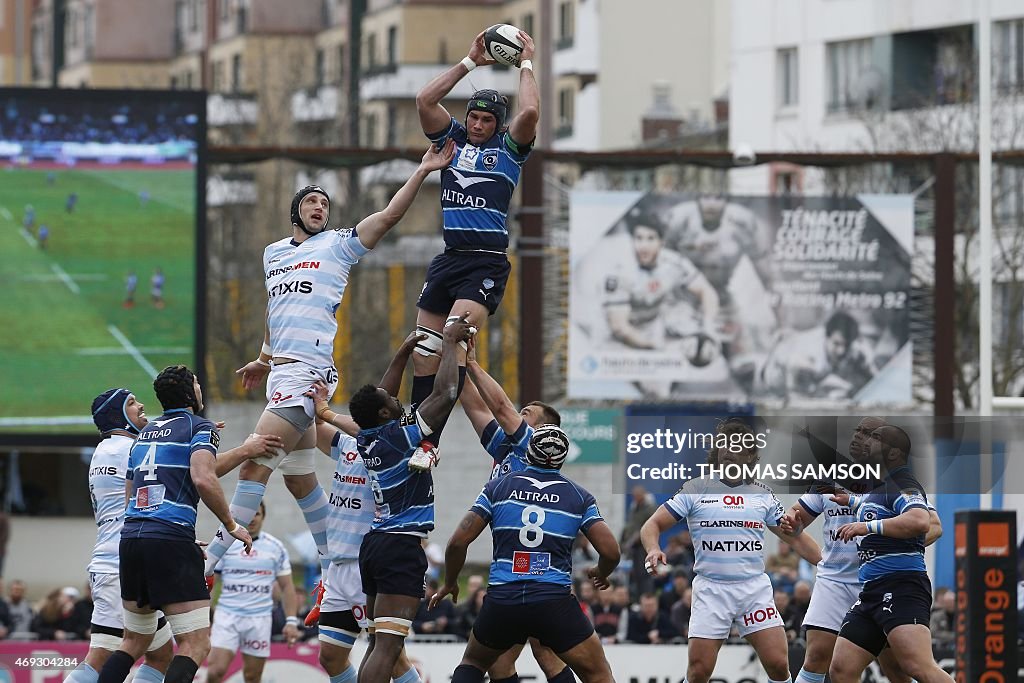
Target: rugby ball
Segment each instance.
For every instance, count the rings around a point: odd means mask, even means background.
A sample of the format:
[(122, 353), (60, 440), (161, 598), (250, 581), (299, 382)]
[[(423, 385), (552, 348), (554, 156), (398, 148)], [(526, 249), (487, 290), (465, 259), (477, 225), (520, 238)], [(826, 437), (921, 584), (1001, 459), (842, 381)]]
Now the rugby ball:
[(518, 67), (523, 47), (518, 37), (520, 31), (517, 27), (507, 24), (497, 24), (485, 30), (484, 39), (484, 46), (489, 57), (500, 63)]

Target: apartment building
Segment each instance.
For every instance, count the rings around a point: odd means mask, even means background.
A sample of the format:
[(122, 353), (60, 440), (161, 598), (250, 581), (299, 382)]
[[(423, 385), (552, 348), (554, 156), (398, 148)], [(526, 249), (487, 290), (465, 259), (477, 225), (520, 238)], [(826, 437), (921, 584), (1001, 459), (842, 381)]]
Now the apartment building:
[[(748, 145), (757, 150), (835, 150), (839, 151), (969, 149), (976, 145), (977, 4), (958, 0), (908, 0), (896, 3), (880, 0), (733, 0), (733, 14), (745, 20), (732, 25), (729, 145)], [(996, 107), (993, 132), (996, 148), (1010, 144), (1023, 111), (1015, 102), (1024, 88), (1024, 6), (1015, 0), (991, 0), (993, 91)], [(811, 192), (821, 187), (822, 172), (764, 166), (733, 172), (733, 189), (738, 192), (764, 192), (795, 185)]]
[(31, 73), (30, 38), (32, 23), (32, 0), (4, 0), (0, 5), (0, 83), (25, 86), (31, 84)]

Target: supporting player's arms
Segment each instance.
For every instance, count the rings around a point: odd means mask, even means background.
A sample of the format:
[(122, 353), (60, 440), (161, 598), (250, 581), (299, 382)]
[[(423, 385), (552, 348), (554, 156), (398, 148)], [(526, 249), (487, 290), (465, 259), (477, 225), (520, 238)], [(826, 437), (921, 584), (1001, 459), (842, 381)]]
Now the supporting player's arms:
[[(522, 146), (530, 145), (536, 139), (537, 126), (539, 119), (540, 95), (538, 85), (532, 69), (521, 69), (518, 102), (519, 111), (509, 125), (509, 135), (516, 144)], [(521, 61), (530, 60), (534, 53), (534, 41), (529, 35), (520, 30), (518, 37), (524, 46), (520, 57)]]
[(588, 570), (588, 574), (598, 588), (601, 589), (609, 587), (607, 578), (617, 567), (621, 558), (621, 553), (619, 545), (606, 522), (598, 521), (590, 526), (584, 533), (599, 556), (597, 565)]
[(495, 380), (474, 360), (467, 360), (467, 374), (479, 393), (489, 412), (507, 434), (513, 434), (520, 426), (523, 419), (499, 383)]
[[(493, 418), (492, 412), (488, 408), (475, 383), (471, 380), (465, 383), (459, 399), (465, 413), (478, 436), (482, 436), (483, 431)], [(468, 374), (472, 377), (472, 371), (473, 361), (467, 361)]]
[[(927, 509), (920, 507), (915, 507), (907, 510), (894, 518), (882, 520), (882, 535), (893, 538), (908, 539), (924, 535), (928, 533), (930, 526), (930, 515)], [(867, 535), (869, 531), (865, 522), (853, 522), (844, 525), (837, 530), (837, 537), (847, 543), (857, 537)]]
[(243, 526), (236, 523), (233, 518), (216, 474), (215, 459), (215, 452), (205, 449), (200, 449), (193, 452), (190, 461), (190, 475), (193, 483), (202, 501), (226, 528), (233, 537), (244, 542), (246, 554), (251, 550), (252, 540), (247, 530)]
[(328, 392), (327, 385), (318, 379), (303, 395), (314, 400), (314, 411), (316, 416), (317, 448), (326, 454), (331, 456), (331, 450), (335, 436), (339, 430), (355, 438), (359, 431), (359, 427), (350, 416), (331, 411), (327, 402)]
[(809, 534), (801, 533), (791, 534), (786, 532), (779, 526), (769, 526), (768, 529), (779, 538), (791, 546), (797, 553), (802, 558), (813, 565), (817, 565), (822, 560), (820, 547), (817, 543)]
[[(449, 126), (451, 119), (450, 115), (440, 102), (468, 72), (467, 67), (460, 62), (428, 82), (416, 95), (416, 106), (424, 134), (430, 135), (441, 132)], [(475, 37), (467, 56), (472, 61), (478, 66), (496, 63), (488, 57), (483, 43), (484, 31)]]
[(215, 471), (218, 478), (223, 476), (237, 467), (246, 460), (275, 457), (278, 453), (278, 449), (283, 449), (283, 442), (279, 436), (271, 434), (257, 434), (253, 433), (239, 446), (218, 455), (216, 459)]
[(441, 360), (435, 379), (432, 392), (420, 405), (417, 410), (421, 420), (432, 429), (442, 424), (450, 414), (458, 397), (458, 369), (464, 361), (464, 352), (458, 343), (467, 340), (471, 335), (472, 327), (466, 322), (467, 312), (457, 321), (447, 324), (443, 332)]
[(654, 514), (642, 525), (640, 533), (640, 539), (647, 554), (645, 565), (648, 573), (654, 573), (659, 564), (667, 564), (666, 557), (660, 548), (660, 535), (677, 524), (676, 520), (664, 505), (658, 507)]
[(928, 546), (936, 542), (943, 534), (943, 530), (941, 521), (936, 511), (934, 510), (929, 510), (929, 528), (925, 538), (924, 545)]
[(379, 387), (384, 388), (391, 396), (397, 396), (401, 388), (402, 379), (410, 357), (418, 342), (426, 339), (426, 335), (422, 333), (412, 332), (404, 341), (395, 354), (380, 382)]
[(457, 602), (459, 589), (458, 584), (458, 578), (464, 566), (469, 545), (478, 537), (487, 526), (487, 522), (474, 511), (469, 511), (463, 519), (448, 541), (445, 554), (445, 583), (430, 599), (428, 608), (433, 609), (447, 596), (451, 595), (453, 602)]
[(356, 230), (360, 243), (367, 249), (373, 249), (384, 235), (401, 220), (411, 205), (423, 182), (430, 173), (448, 166), (454, 156), (455, 144), (453, 140), (448, 140), (440, 150), (433, 145), (425, 153), (420, 164), (403, 186), (397, 192), (384, 210), (370, 215), (358, 223)]

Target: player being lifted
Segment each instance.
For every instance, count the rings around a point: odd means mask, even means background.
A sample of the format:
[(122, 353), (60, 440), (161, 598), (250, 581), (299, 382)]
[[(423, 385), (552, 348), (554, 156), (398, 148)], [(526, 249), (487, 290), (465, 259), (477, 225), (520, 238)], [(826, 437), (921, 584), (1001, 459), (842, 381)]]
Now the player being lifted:
[(232, 546), (215, 569), (222, 577), (222, 588), (214, 616), (211, 635), (211, 652), (208, 660), (207, 683), (221, 683), (236, 653), (241, 649), (243, 662), (243, 676), (245, 683), (259, 683), (270, 651), (273, 609), (273, 589), (275, 585), (280, 589), (286, 619), (283, 634), (290, 647), (299, 638), (296, 591), (292, 580), (290, 560), (286, 549), (278, 539), (261, 530), (267, 513), (263, 502), (248, 527), (252, 540), (252, 553), (244, 553), (239, 545)]
[[(265, 493), (267, 480), (275, 469), (281, 469), (286, 486), (298, 502), (317, 546), (323, 571), (328, 563), (326, 524), (329, 502), (314, 472), (315, 427), (312, 401), (304, 394), (317, 379), (324, 382), (333, 396), (339, 377), (333, 365), (333, 349), (337, 326), (335, 314), (346, 289), (350, 270), (404, 216), (426, 176), (448, 164), (454, 153), (454, 141), (428, 149), (416, 170), (383, 211), (369, 215), (351, 229), (327, 230), (331, 200), (323, 189), (312, 185), (299, 190), (291, 202), (292, 236), (269, 245), (264, 252), (264, 268), (268, 299), (265, 335), (259, 357), (238, 370), (246, 390), (256, 387), (267, 375), (267, 405), (255, 428), (256, 433), (277, 435), (285, 442), (275, 459), (243, 466), (231, 504), (232, 515), (242, 524), (250, 523)], [(206, 566), (207, 577), (233, 541), (221, 527), (210, 544)], [(317, 619), (323, 591), (322, 583), (317, 590), (317, 603), (306, 618), (309, 625)]]
[(123, 683), (135, 661), (149, 648), (158, 626), (158, 609), (164, 613), (179, 651), (171, 661), (164, 678), (166, 683), (189, 683), (210, 650), (209, 592), (203, 574), (203, 550), (196, 544), (195, 529), (198, 502), (200, 498), (236, 539), (242, 540), (247, 551), (253, 544), (246, 528), (233, 520), (218, 479), (216, 465), (219, 434), (214, 423), (197, 415), (203, 408), (202, 390), (197, 379), (187, 367), (179, 365), (165, 368), (154, 380), (154, 390), (165, 412), (142, 429), (129, 455), (126, 478), (130, 481), (124, 493), (128, 501), (119, 549), (119, 568), (125, 634), (118, 650), (109, 656), (99, 675), (98, 683)]
[[(509, 245), (507, 222), (510, 201), (536, 137), (540, 102), (539, 90), (530, 61), (535, 49), (533, 39), (523, 31), (517, 35), (523, 46), (519, 67), (519, 113), (508, 122), (508, 100), (495, 90), (477, 90), (469, 100), (464, 122), (458, 121), (439, 103), (474, 67), (496, 63), (487, 57), (482, 32), (474, 40), (466, 58), (429, 82), (416, 96), (417, 109), (424, 134), (437, 145), (454, 140), (457, 152), (442, 174), (441, 202), (445, 251), (431, 261), (418, 303), (417, 331), (426, 335), (413, 359), (414, 375), (411, 404), (418, 405), (430, 393), (438, 367), (443, 325), (469, 310), (469, 323), (479, 328), (496, 311), (502, 299), (511, 267), (505, 253)], [(414, 457), (435, 463), (442, 424), (433, 425), (435, 431)]]
[[(119, 570), (119, 546), (126, 505), (126, 474), (130, 450), (138, 434), (148, 423), (143, 404), (128, 389), (116, 388), (101, 393), (92, 403), (93, 420), (103, 437), (93, 454), (89, 470), (89, 488), (98, 529), (96, 543), (88, 569), (93, 606), (91, 621), (90, 649), (84, 661), (64, 680), (74, 683), (95, 683), (99, 671), (112, 653), (117, 650), (123, 636), (123, 622)], [(161, 615), (152, 643), (145, 653), (146, 661), (135, 674), (135, 681), (158, 683), (173, 655), (169, 628)], [(238, 448), (220, 455), (217, 467), (230, 469), (243, 458), (269, 456), (280, 443), (276, 436), (253, 437)]]
[[(331, 510), (328, 519), (328, 545), (331, 561), (325, 580), (326, 592), (322, 603), (319, 626), (320, 660), (332, 683), (353, 683), (357, 678), (357, 671), (349, 662), (351, 650), (362, 628), (367, 628), (372, 638), (373, 628), (367, 620), (366, 596), (363, 592), (358, 560), (360, 545), (364, 536), (369, 532), (374, 517), (375, 503), (367, 469), (359, 453), (355, 437), (360, 429), (351, 417), (330, 410), (327, 401), (327, 386), (318, 381), (310, 392), (319, 419), (317, 426), (318, 448), (337, 462), (329, 496)], [(381, 382), (382, 386), (400, 387), (402, 374), (414, 347), (421, 337), (413, 333), (400, 347)], [(391, 672), (395, 683), (420, 683), (419, 674), (409, 661), (404, 648)]]
[[(823, 514), (823, 557), (817, 568), (815, 585), (803, 623), (806, 630), (806, 652), (804, 662), (795, 683), (823, 683), (831, 662), (837, 636), (847, 611), (856, 601), (862, 587), (858, 574), (859, 562), (856, 545), (846, 543), (837, 536), (841, 527), (855, 520), (850, 508), (832, 501), (829, 495), (812, 491), (801, 496), (791, 509), (783, 525), (802, 530)], [(882, 418), (869, 416), (862, 419), (854, 431), (849, 447), (849, 460), (855, 463), (869, 462), (870, 456), (867, 441), (873, 430), (885, 424)], [(909, 683), (910, 679), (902, 669), (891, 648), (884, 648), (878, 657), (879, 663), (889, 683)], [(935, 542), (942, 533), (938, 515), (931, 511), (932, 523), (925, 545)], [(815, 437), (808, 436), (813, 446)]]
[(493, 556), (485, 598), (461, 662), (452, 676), (453, 683), (482, 683), (486, 672), (502, 653), (533, 638), (556, 653), (587, 683), (612, 682), (612, 673), (596, 633), (572, 592), (572, 546), (581, 531), (599, 554), (598, 564), (587, 571), (597, 589), (609, 589), (608, 577), (619, 563), (620, 551), (613, 534), (604, 521), (591, 494), (559, 472), (568, 454), (569, 439), (559, 426), (547, 425), (536, 428), (530, 439), (526, 455), (529, 465), (526, 469), (490, 480), (447, 544), (445, 563), (445, 583), (429, 601), (433, 608), (447, 595), (458, 598), (458, 577), (464, 565), (468, 547), (489, 524), (493, 535)]
[[(653, 575), (666, 558), (660, 547), (660, 535), (685, 518), (692, 535), (695, 555), (692, 607), (689, 629), (687, 683), (707, 683), (713, 673), (719, 651), (734, 624), (756, 652), (772, 683), (790, 682), (787, 639), (782, 619), (775, 605), (772, 584), (765, 571), (764, 540), (766, 527), (810, 562), (817, 564), (821, 558), (818, 545), (806, 534), (788, 535), (779, 528), (785, 511), (770, 488), (756, 481), (731, 481), (719, 478), (701, 478), (690, 480), (641, 527), (641, 541), (647, 551), (646, 568)], [(712, 464), (751, 464), (759, 459), (756, 448), (745, 449), (738, 445), (733, 448), (712, 448), (707, 461)], [(721, 423), (717, 430), (735, 444), (735, 437), (752, 434), (752, 429), (738, 418)]]
[(367, 468), (375, 503), (375, 513), (370, 532), (362, 539), (359, 555), (359, 568), (369, 614), (374, 623), (374, 633), (359, 673), (360, 683), (386, 683), (390, 678), (424, 594), (427, 561), (421, 542), (434, 527), (433, 479), (430, 468), (416, 469), (412, 457), (422, 439), (433, 433), (434, 426), (445, 422), (458, 399), (459, 370), (466, 361), (462, 344), (476, 331), (465, 322), (468, 314), (464, 315), (445, 325), (441, 361), (433, 391), (423, 402), (406, 414), (397, 397), (402, 372), (388, 372), (380, 386), (366, 385), (360, 388), (350, 400), (350, 414), (360, 428), (357, 439), (359, 451)]

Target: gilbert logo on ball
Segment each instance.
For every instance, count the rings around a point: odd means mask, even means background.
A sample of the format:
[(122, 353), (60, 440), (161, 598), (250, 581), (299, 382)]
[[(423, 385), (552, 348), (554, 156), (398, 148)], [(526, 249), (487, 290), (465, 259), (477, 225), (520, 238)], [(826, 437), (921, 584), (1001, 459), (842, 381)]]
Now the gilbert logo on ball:
[(518, 66), (523, 47), (518, 38), (519, 28), (508, 24), (497, 24), (487, 29), (484, 36), (484, 45), (489, 56), (496, 61), (511, 66)]

